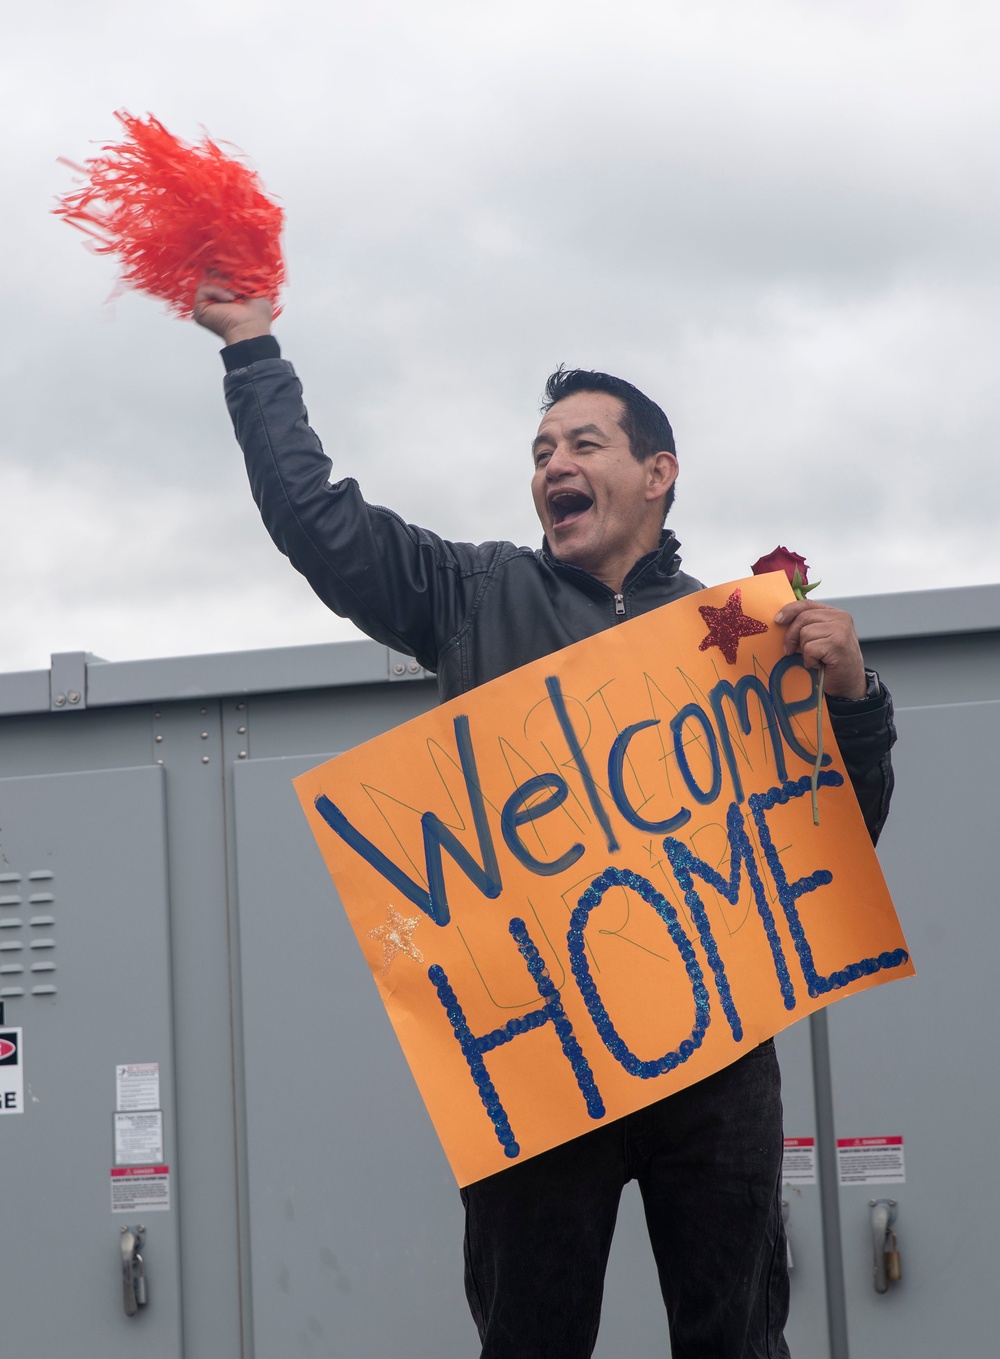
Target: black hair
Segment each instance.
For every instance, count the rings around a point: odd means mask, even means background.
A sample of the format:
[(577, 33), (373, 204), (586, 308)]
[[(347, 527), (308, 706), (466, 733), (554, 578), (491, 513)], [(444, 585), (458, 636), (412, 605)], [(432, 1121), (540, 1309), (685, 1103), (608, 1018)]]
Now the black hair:
[[(631, 453), (637, 461), (644, 462), (663, 449), (676, 455), (673, 432), (667, 417), (661, 408), (631, 383), (603, 372), (560, 367), (547, 378), (541, 410), (545, 414), (558, 402), (578, 392), (599, 392), (606, 393), (620, 400), (624, 408), (619, 424), (628, 439)], [(674, 502), (675, 488), (672, 484), (665, 498), (664, 518)]]

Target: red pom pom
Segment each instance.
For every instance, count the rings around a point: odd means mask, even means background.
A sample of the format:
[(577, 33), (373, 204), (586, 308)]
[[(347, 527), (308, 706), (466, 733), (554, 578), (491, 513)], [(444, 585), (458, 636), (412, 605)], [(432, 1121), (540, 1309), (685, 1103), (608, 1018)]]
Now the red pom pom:
[(206, 135), (200, 145), (188, 145), (172, 135), (151, 115), (144, 120), (119, 112), (127, 137), (121, 144), (104, 146), (102, 154), (75, 168), (90, 177), (84, 187), (61, 197), (54, 212), (95, 239), (97, 253), (114, 253), (121, 262), (123, 283), (165, 300), (176, 314), (191, 317), (196, 289), (209, 273), (242, 297), (267, 296), (279, 314), (278, 297), (285, 277), (281, 245), (283, 211), (265, 194), (257, 174), (242, 160), (226, 155)]

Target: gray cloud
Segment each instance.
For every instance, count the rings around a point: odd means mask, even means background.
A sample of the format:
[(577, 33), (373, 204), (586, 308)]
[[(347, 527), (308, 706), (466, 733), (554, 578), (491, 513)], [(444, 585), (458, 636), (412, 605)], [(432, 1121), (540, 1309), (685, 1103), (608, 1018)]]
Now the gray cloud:
[(70, 177), (53, 159), (88, 154), (88, 139), (117, 137), (111, 110), (152, 111), (180, 135), (227, 137), (247, 150), (286, 209), (290, 284), (279, 336), (304, 379), (310, 411), (341, 471), (358, 475), (371, 498), (453, 537), (537, 539), (527, 493), (527, 452), (545, 374), (560, 361), (622, 372), (663, 402), (678, 432), (683, 473), (675, 516), (687, 566), (706, 580), (734, 579), (778, 539), (806, 553), (836, 595), (997, 579), (997, 183), (992, 147), (998, 20), (986, 5), (761, 3), (573, 4), (310, 6), (182, 0), (167, 12), (101, 0), (84, 12), (45, 0), (16, 14), (1, 61), (0, 110), (24, 131), (6, 162), (11, 208), (0, 223), (7, 312), (0, 366), (5, 397), (0, 462), (6, 668), (44, 664), (49, 651), (79, 646), (118, 657), (324, 639), (343, 632), (261, 536), (222, 405), (214, 339), (132, 295), (105, 307), (115, 274), (46, 211)]

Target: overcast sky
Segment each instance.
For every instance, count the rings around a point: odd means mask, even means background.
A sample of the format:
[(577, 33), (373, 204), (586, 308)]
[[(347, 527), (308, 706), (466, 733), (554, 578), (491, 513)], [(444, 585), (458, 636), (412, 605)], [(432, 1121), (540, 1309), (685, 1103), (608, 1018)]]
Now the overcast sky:
[(73, 178), (55, 158), (83, 159), (120, 135), (114, 109), (155, 115), (185, 139), (208, 133), (243, 148), (287, 213), (288, 290), (277, 334), (304, 382), (311, 415), (340, 473), (357, 476), (370, 499), (453, 538), (539, 541), (528, 492), (530, 446), (546, 374), (559, 363), (604, 369), (633, 380), (666, 408), (677, 436), (682, 474), (672, 519), (687, 570), (711, 583), (736, 579), (779, 541), (805, 554), (831, 596), (1000, 581), (1000, 396), (1000, 199), (996, 150), (1000, 21), (995, 3), (963, 0), (697, 0), (366, 1), (178, 0), (161, 7), (107, 0), (36, 0), (3, 10), (0, 96), (7, 146), (0, 233), (5, 271), (0, 442), (0, 671), (47, 667), (50, 652), (82, 649), (115, 659), (323, 641), (354, 634), (320, 605), (266, 538), (249, 495), (224, 407), (216, 339), (134, 293), (110, 302), (116, 270), (48, 211)]

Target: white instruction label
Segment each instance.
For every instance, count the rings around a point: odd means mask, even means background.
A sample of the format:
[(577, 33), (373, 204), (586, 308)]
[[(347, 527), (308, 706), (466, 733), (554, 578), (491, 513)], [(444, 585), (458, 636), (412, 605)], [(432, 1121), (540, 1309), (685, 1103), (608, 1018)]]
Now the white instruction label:
[(160, 1108), (159, 1079), (159, 1063), (154, 1063), (116, 1064), (116, 1108), (121, 1111), (140, 1110), (155, 1110)]
[(113, 1115), (114, 1127), (114, 1160), (116, 1165), (123, 1166), (147, 1165), (163, 1160), (163, 1121), (162, 1110), (149, 1111), (120, 1112)]
[(802, 1185), (816, 1185), (817, 1179), (815, 1138), (806, 1138), (784, 1137), (782, 1180), (783, 1184)]
[(154, 1165), (141, 1167), (116, 1167), (111, 1169), (111, 1211), (117, 1213), (144, 1212), (170, 1209), (170, 1198), (169, 1165)]
[(837, 1138), (839, 1181), (841, 1185), (864, 1184), (896, 1184), (905, 1182), (904, 1148), (902, 1136), (884, 1136), (880, 1137)]
[(10, 1029), (2, 1028), (0, 1032), (0, 1114), (19, 1114), (24, 1112), (23, 1087), (22, 1038), (23, 1029), (19, 1028)]

